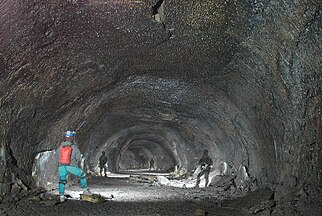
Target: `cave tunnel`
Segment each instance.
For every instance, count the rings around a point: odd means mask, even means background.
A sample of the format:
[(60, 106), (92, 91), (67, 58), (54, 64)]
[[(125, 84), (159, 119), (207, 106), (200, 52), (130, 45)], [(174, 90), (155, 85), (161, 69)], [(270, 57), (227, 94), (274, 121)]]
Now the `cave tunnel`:
[[(214, 0), (204, 1), (182, 0), (23, 0), (0, 0), (0, 200), (0, 213), (4, 215), (25, 214), (11, 208), (12, 203), (19, 203), (40, 185), (33, 175), (36, 166), (40, 167), (40, 178), (57, 178), (53, 152), (62, 141), (66, 130), (76, 130), (77, 143), (89, 171), (94, 175), (101, 154), (104, 150), (108, 158), (108, 172), (118, 174), (136, 171), (149, 170), (150, 159), (154, 160), (154, 173), (159, 174), (183, 170), (187, 179), (195, 170), (204, 150), (208, 150), (213, 162), (213, 169), (221, 171), (223, 164), (236, 168), (243, 167), (259, 189), (272, 191), (269, 199), (274, 204), (251, 213), (255, 215), (319, 215), (322, 211), (321, 202), (321, 75), (320, 64), (321, 34), (321, 0), (244, 0)], [(228, 214), (211, 212), (215, 207), (203, 206), (210, 215), (246, 215), (241, 213)], [(209, 199), (215, 196), (208, 188), (203, 191)], [(118, 215), (110, 209), (105, 215)], [(169, 215), (156, 212), (147, 215)], [(173, 204), (172, 211), (180, 207)]]

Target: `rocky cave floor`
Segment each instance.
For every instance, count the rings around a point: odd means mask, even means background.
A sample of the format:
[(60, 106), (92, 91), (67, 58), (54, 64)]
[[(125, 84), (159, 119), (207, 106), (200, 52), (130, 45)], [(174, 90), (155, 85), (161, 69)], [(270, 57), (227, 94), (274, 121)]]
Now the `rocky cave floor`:
[[(0, 216), (45, 215), (62, 215), (66, 216), (71, 215), (131, 215), (143, 216), (164, 215), (210, 215), (214, 216), (253, 215), (270, 215), (276, 208), (275, 203), (273, 200), (274, 194), (272, 191), (259, 189), (244, 196), (231, 189), (227, 190), (223, 188), (214, 187), (200, 188), (183, 188), (163, 186), (148, 183), (140, 181), (136, 178), (119, 178), (91, 177), (89, 180), (89, 185), (93, 193), (98, 194), (107, 198), (104, 202), (93, 203), (79, 200), (79, 195), (82, 189), (77, 185), (72, 185), (66, 189), (66, 195), (68, 198), (65, 203), (59, 203), (58, 198), (57, 191), (36, 193), (11, 203), (2, 203), (0, 206)], [(321, 211), (317, 212), (312, 209), (298, 215), (320, 215)]]

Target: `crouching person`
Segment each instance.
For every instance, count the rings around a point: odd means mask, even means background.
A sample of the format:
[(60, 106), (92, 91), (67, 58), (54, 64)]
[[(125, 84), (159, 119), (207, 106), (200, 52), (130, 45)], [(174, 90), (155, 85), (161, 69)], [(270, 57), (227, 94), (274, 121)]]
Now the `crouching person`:
[(81, 156), (80, 151), (75, 142), (75, 132), (67, 130), (65, 134), (65, 141), (61, 143), (59, 147), (56, 150), (56, 157), (58, 161), (58, 166), (59, 182), (58, 189), (60, 197), (60, 202), (65, 202), (65, 185), (67, 182), (67, 178), (68, 172), (76, 176), (80, 177), (80, 184), (83, 190), (83, 194), (91, 194), (88, 188), (87, 183), (86, 174), (83, 170), (78, 167), (81, 161)]

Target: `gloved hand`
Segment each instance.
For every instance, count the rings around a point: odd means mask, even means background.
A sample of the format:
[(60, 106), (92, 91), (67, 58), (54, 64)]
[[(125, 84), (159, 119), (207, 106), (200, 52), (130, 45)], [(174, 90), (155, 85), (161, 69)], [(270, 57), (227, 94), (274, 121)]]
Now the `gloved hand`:
[(208, 168), (209, 166), (209, 164), (203, 164), (202, 166), (201, 164), (201, 169), (204, 170)]

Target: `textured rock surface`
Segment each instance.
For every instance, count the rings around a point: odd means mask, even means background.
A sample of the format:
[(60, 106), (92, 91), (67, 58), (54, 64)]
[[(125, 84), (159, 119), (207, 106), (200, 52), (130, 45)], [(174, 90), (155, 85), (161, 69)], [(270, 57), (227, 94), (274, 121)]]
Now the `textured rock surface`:
[(219, 1), (166, 0), (158, 11), (160, 20), (153, 19), (152, 6), (156, 5), (156, 1), (108, 0), (61, 0), (57, 1), (37, 0), (0, 0), (0, 183), (1, 193), (9, 193), (14, 180), (12, 172), (28, 186), (33, 186), (30, 177), (35, 156), (40, 152), (54, 149), (62, 139), (63, 132), (68, 128), (77, 129), (80, 148), (91, 166), (95, 166), (102, 149), (109, 155), (109, 168), (116, 171), (133, 157), (155, 158), (157, 166), (166, 169), (176, 165), (192, 170), (206, 147), (218, 168), (222, 162), (230, 162), (236, 166), (245, 165), (251, 175), (258, 179), (261, 184), (276, 190), (275, 199), (281, 204), (294, 204), (288, 200), (295, 198), (302, 202), (313, 199), (321, 186), (321, 76), (318, 59), (320, 44), (320, 0), (255, 0), (239, 1), (235, 0)]

